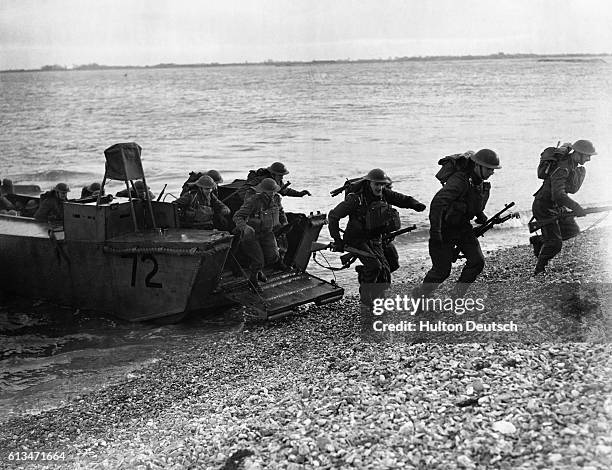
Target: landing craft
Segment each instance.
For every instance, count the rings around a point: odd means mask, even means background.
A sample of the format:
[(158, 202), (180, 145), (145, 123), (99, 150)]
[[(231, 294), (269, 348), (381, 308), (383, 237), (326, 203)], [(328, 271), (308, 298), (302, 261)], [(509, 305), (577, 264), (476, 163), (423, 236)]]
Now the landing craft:
[[(273, 319), (289, 313), (298, 306), (309, 303), (324, 304), (341, 299), (344, 292), (342, 288), (306, 273), (311, 245), (317, 238), (326, 219), (324, 214), (287, 214), (292, 226), (288, 234), (284, 262), (295, 268), (290, 272), (267, 271), (268, 279), (261, 293), (251, 292), (245, 276), (235, 276), (226, 265), (233, 235), (224, 231), (180, 228), (175, 204), (169, 202), (153, 201), (145, 194), (145, 199), (105, 200), (99, 196), (96, 200), (64, 203), (64, 224), (55, 227), (28, 217), (0, 213), (0, 283), (2, 290), (31, 298), (39, 298), (74, 307), (109, 313), (130, 321), (161, 319), (177, 322), (190, 312), (231, 305), (244, 305), (262, 319)], [(102, 188), (108, 179), (123, 180), (128, 190), (135, 180), (146, 182), (140, 158), (141, 148), (136, 143), (115, 144), (105, 151), (106, 165)], [(34, 197), (30, 195), (11, 194), (7, 197), (23, 206)], [(232, 194), (240, 181), (219, 188), (220, 196)]]

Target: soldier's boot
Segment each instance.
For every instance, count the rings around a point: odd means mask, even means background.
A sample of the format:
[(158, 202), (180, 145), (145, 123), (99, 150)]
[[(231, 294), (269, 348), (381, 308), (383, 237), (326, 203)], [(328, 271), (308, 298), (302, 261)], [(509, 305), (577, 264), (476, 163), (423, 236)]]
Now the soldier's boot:
[(538, 276), (538, 275), (546, 272), (546, 264), (548, 263), (544, 262), (538, 261), (536, 265), (533, 273), (532, 276)]
[(543, 244), (542, 237), (541, 235), (535, 235), (529, 238), (530, 243), (533, 247), (533, 251), (535, 256), (538, 257), (540, 253)]
[(291, 269), (291, 267), (287, 266), (282, 260), (282, 258), (278, 258), (280, 259), (271, 266), (276, 270), (284, 272), (290, 271)]
[(259, 275), (260, 271), (252, 271), (250, 276), (249, 278), (249, 282), (251, 289), (257, 293), (259, 293), (264, 292), (259, 284)]

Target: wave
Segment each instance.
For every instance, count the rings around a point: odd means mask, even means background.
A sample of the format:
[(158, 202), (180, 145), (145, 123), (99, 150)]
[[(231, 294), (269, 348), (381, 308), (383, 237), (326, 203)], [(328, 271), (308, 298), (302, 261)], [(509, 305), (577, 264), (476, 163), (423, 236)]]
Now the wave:
[(65, 182), (74, 184), (75, 181), (85, 182), (91, 180), (100, 180), (102, 176), (98, 173), (63, 170), (42, 170), (35, 172), (25, 173), (9, 176), (13, 181), (14, 184), (40, 184), (60, 182)]

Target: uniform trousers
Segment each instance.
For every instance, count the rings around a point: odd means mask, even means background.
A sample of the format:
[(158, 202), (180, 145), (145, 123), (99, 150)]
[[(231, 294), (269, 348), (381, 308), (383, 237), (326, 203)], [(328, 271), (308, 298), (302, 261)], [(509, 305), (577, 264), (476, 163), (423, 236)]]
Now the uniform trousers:
[(443, 242), (436, 241), (431, 239), (429, 241), (429, 252), (432, 262), (432, 267), (425, 276), (424, 285), (429, 284), (429, 289), (425, 289), (431, 291), (450, 276), (452, 264), (455, 260), (456, 247), (466, 257), (466, 263), (457, 282), (464, 284), (473, 283), (484, 268), (485, 262), (483, 254), (480, 245), (471, 228), (467, 227), (448, 233), (443, 232)]
[[(537, 264), (538, 268), (544, 268), (550, 259), (560, 252), (562, 247), (562, 242), (576, 236), (580, 233), (580, 229), (576, 222), (574, 217), (562, 217), (551, 223), (541, 227), (542, 235), (537, 239), (533, 241), (542, 246), (538, 251), (538, 259)], [(538, 220), (549, 219), (559, 213), (559, 208), (554, 204), (545, 200), (536, 198), (533, 203), (532, 208), (534, 217)]]
[(279, 259), (279, 251), (274, 233), (271, 231), (265, 231), (244, 237), (241, 241), (241, 249), (248, 257), (250, 261), (250, 268), (252, 272), (258, 271), (267, 265), (276, 263)]

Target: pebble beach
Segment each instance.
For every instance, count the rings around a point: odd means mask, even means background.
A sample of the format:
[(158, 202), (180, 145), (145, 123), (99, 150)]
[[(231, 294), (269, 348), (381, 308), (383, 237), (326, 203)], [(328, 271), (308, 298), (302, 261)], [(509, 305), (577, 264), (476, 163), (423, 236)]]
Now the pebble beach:
[[(114, 384), (78, 397), (58, 409), (14, 417), (0, 427), (0, 465), (4, 468), (151, 469), (371, 468), (608, 469), (612, 463), (612, 390), (610, 284), (612, 278), (610, 228), (590, 229), (567, 243), (542, 277), (530, 278), (535, 259), (528, 245), (486, 253), (487, 264), (479, 282), (483, 290), (495, 285), (495, 294), (487, 296), (488, 315), (509, 317), (529, 327), (521, 336), (487, 336), (434, 340), (401, 336), (370, 338), (363, 335), (365, 313), (352, 286), (342, 301), (326, 306), (305, 308), (288, 317), (272, 323), (243, 322), (239, 327), (207, 337), (206, 341), (190, 340)], [(394, 276), (393, 292), (407, 294), (428, 268), (428, 259), (407, 261)], [(10, 454), (32, 451), (63, 452), (65, 459), (52, 462), (8, 460)], [(457, 267), (449, 281), (458, 277)]]

